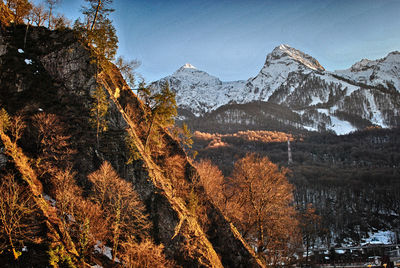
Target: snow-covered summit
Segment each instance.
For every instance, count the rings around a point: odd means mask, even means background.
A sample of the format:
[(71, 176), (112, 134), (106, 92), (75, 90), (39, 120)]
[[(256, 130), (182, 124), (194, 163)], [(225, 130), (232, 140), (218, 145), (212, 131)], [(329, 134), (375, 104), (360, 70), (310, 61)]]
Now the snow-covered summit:
[(188, 63), (181, 67), (171, 75), (153, 83), (153, 86), (157, 87), (161, 81), (168, 81), (172, 90), (174, 90), (176, 94), (176, 100), (179, 107), (182, 108), (188, 109), (196, 115), (201, 115), (211, 111), (229, 102), (232, 97), (229, 93), (231, 91), (235, 91), (235, 92), (244, 87), (244, 81), (227, 82), (223, 82), (218, 78), (199, 69)]
[[(258, 75), (248, 80), (247, 87), (247, 91), (256, 95), (256, 100), (267, 101), (269, 98), (276, 90), (280, 86), (286, 81), (291, 73), (308, 74), (312, 72), (322, 72), (325, 70), (316, 59), (288, 45), (283, 44), (276, 47), (272, 52), (267, 55), (265, 63)], [(251, 96), (246, 96), (247, 101)]]
[(217, 77), (210, 75), (206, 72), (198, 69), (189, 63), (187, 63), (181, 67), (170, 76), (166, 77), (167, 78), (178, 79), (182, 82), (184, 86), (192, 87), (193, 89), (193, 86), (199, 87), (200, 86), (215, 85), (219, 85), (222, 83), (221, 82)]
[(268, 55), (265, 64), (266, 65), (268, 65), (277, 60), (290, 61), (292, 60), (297, 62), (311, 69), (318, 71), (323, 71), (325, 70), (316, 59), (315, 59), (309, 55), (304, 53), (301, 51), (291, 47), (286, 44), (282, 44), (278, 46), (269, 54)]
[(193, 70), (197, 70), (197, 68), (191, 64), (189, 63), (187, 63), (185, 64), (179, 68), (176, 72), (188, 71)]
[(186, 64), (181, 67), (181, 68), (185, 68), (196, 69), (196, 67), (189, 63), (186, 63)]

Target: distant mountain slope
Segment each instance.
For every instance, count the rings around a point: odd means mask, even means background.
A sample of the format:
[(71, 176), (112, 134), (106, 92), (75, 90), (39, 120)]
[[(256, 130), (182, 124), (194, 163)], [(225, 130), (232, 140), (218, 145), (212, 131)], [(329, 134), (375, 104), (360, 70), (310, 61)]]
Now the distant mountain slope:
[[(264, 65), (256, 76), (245, 81), (222, 82), (218, 78), (196, 68), (190, 64), (184, 65), (173, 74), (153, 83), (153, 87), (159, 87), (160, 82), (168, 81), (171, 87), (176, 93), (176, 99), (181, 111), (181, 119), (187, 119), (190, 114), (200, 118), (222, 106), (227, 106), (226, 111), (233, 105), (257, 102), (270, 102), (284, 106), (299, 114), (302, 119), (294, 125), (290, 123), (292, 127), (316, 131), (333, 130), (338, 134), (342, 134), (371, 125), (378, 125), (384, 127), (390, 127), (400, 125), (400, 52), (392, 52), (385, 58), (373, 61), (363, 60), (353, 65), (350, 69), (333, 72), (326, 71), (316, 59), (302, 52), (287, 45), (280, 45), (268, 54)], [(266, 118), (271, 116), (265, 113)]]
[(372, 86), (380, 86), (392, 89), (400, 90), (400, 52), (396, 51), (390, 53), (384, 58), (376, 60), (372, 60), (364, 59), (354, 64), (351, 68), (344, 70), (340, 71), (336, 71), (336, 74), (346, 78), (357, 82), (366, 84)]

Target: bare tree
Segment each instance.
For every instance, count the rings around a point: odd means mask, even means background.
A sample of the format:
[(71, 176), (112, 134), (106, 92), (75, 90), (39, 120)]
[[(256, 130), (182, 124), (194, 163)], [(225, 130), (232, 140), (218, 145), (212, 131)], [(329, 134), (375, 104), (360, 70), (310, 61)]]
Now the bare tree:
[(280, 169), (266, 157), (260, 157), (254, 154), (248, 154), (245, 158), (241, 159), (235, 163), (233, 175), (230, 182), (234, 193), (231, 200), (233, 204), (230, 208), (228, 214), (238, 225), (246, 239), (256, 247), (257, 253), (266, 258), (267, 262), (271, 264), (277, 262), (283, 258), (286, 258), (291, 246), (298, 242), (297, 232), (298, 224), (296, 218), (296, 213), (292, 205), (293, 199), (292, 191), (293, 187), (286, 178), (287, 169)]
[(62, 14), (57, 14), (57, 16), (54, 16), (53, 19), (53, 29), (60, 30), (66, 29), (67, 28), (71, 26), (71, 21), (68, 19)]
[(43, 166), (44, 171), (51, 171), (49, 165), (63, 169), (67, 168), (70, 164), (71, 157), (76, 151), (70, 148), (70, 136), (64, 134), (66, 131), (65, 127), (56, 115), (52, 114), (42, 113), (38, 113), (33, 118), (33, 124), (36, 129), (37, 139), (37, 145), (41, 162)]
[(164, 267), (166, 268), (171, 267), (176, 267), (174, 262), (167, 260), (164, 255), (163, 251), (164, 247), (161, 245), (155, 245), (152, 241), (147, 239), (140, 243), (137, 243), (131, 236), (126, 242), (122, 243), (123, 253), (124, 251), (122, 258), (126, 267), (131, 268), (153, 268)]
[(29, 241), (33, 235), (35, 230), (33, 227), (35, 221), (31, 220), (31, 218), (36, 210), (34, 203), (31, 198), (30, 192), (24, 187), (19, 185), (12, 174), (6, 174), (0, 178), (0, 253), (6, 250), (11, 251), (16, 261), (21, 254), (21, 249), (23, 246), (23, 242)]
[(302, 233), (303, 239), (303, 244), (305, 244), (306, 248), (306, 261), (308, 264), (309, 260), (309, 253), (310, 247), (312, 247), (321, 229), (320, 222), (321, 222), (321, 218), (320, 216), (316, 214), (316, 211), (311, 204), (308, 204), (304, 211), (300, 214), (300, 225)]
[(98, 204), (105, 212), (107, 218), (111, 228), (111, 242), (113, 246), (112, 254), (114, 259), (117, 255), (120, 247), (120, 242), (124, 240), (124, 236), (130, 235), (138, 238), (146, 236), (150, 225), (148, 220), (144, 213), (144, 207), (137, 195), (132, 184), (120, 178), (109, 162), (104, 162), (98, 171), (94, 172), (88, 176), (89, 180), (93, 183), (93, 192), (91, 196), (94, 203)]
[(225, 179), (222, 173), (217, 166), (213, 165), (210, 160), (202, 160), (194, 164), (199, 174), (199, 182), (204, 188), (206, 193), (210, 198), (214, 204), (220, 208), (222, 212), (226, 214), (227, 210), (227, 205), (229, 197), (226, 187)]
[(56, 6), (61, 3), (61, 0), (46, 0), (46, 3), (48, 7), (48, 28), (51, 29), (53, 20), (53, 11)]
[(103, 210), (96, 204), (84, 198), (82, 190), (76, 183), (74, 178), (75, 174), (69, 167), (65, 170), (59, 170), (52, 178), (53, 190), (51, 194), (55, 197), (55, 204), (58, 210), (58, 214), (63, 225), (63, 230), (69, 234), (64, 233), (63, 236), (70, 235), (74, 240), (82, 263), (84, 264), (94, 246), (99, 241), (104, 241), (108, 232)]
[(43, 26), (46, 20), (48, 20), (48, 14), (45, 10), (45, 6), (41, 3), (41, 4), (33, 6), (31, 13), (32, 21), (36, 26)]

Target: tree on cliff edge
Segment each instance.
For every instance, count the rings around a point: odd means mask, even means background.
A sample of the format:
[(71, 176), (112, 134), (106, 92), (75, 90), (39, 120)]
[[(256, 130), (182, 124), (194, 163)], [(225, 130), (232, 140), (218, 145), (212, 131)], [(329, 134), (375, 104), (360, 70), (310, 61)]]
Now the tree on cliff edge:
[[(156, 131), (155, 126), (159, 127), (164, 128), (172, 126), (175, 122), (174, 118), (177, 114), (177, 107), (175, 98), (175, 94), (170, 88), (168, 82), (167, 82), (162, 85), (161, 91), (155, 93), (150, 90), (152, 89), (145, 87), (140, 91), (141, 93), (145, 92), (146, 96), (145, 95), (146, 103), (148, 106), (148, 112), (147, 119), (149, 126), (146, 137), (145, 148), (151, 143), (153, 143), (159, 139), (160, 132)], [(153, 140), (153, 142), (149, 141)]]
[[(111, 61), (115, 58), (117, 47), (118, 39), (116, 35), (116, 31), (111, 21), (108, 17), (110, 13), (115, 10), (109, 7), (113, 1), (111, 0), (84, 0), (89, 4), (82, 9), (84, 17), (83, 22), (79, 20), (75, 21), (74, 28), (80, 34), (83, 41), (88, 44), (91, 48), (93, 60), (97, 66), (97, 70), (103, 68), (107, 68), (108, 64), (103, 64), (104, 62)], [(97, 147), (99, 147), (99, 134), (107, 129), (107, 121), (106, 117), (108, 109), (108, 102), (106, 93), (102, 85), (98, 83), (92, 95), (93, 101), (91, 109), (91, 123), (96, 129)], [(95, 75), (97, 80), (98, 71)]]
[(112, 23), (112, 22), (108, 17), (110, 13), (115, 10), (109, 7), (113, 1), (111, 0), (85, 0), (88, 4), (88, 6), (83, 7), (84, 22), (80, 22), (79, 20), (75, 22), (75, 29), (82, 33), (83, 37), (89, 45), (91, 45), (95, 50), (98, 57), (108, 60), (113, 60), (116, 53), (118, 40), (115, 28)]

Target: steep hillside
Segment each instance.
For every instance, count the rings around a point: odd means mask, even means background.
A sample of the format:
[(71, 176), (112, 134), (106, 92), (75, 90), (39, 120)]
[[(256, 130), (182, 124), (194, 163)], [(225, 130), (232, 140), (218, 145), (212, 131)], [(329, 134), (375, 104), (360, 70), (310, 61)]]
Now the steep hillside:
[[(251, 103), (266, 102), (277, 104), (298, 114), (301, 118), (295, 122), (287, 121), (286, 117), (281, 117), (264, 112), (264, 120), (268, 121), (272, 117), (281, 122), (286, 121), (286, 128), (320, 131), (332, 130), (338, 134), (344, 134), (373, 125), (388, 127), (398, 126), (400, 122), (400, 82), (399, 78), (400, 60), (398, 52), (393, 52), (383, 59), (372, 61), (364, 60), (356, 64), (347, 70), (332, 72), (327, 71), (312, 57), (287, 45), (280, 45), (268, 54), (264, 65), (256, 76), (245, 81), (222, 82), (217, 78), (197, 69), (191, 65), (185, 65), (173, 74), (153, 83), (153, 87), (157, 87), (162, 81), (168, 81), (177, 96), (177, 102), (181, 110), (181, 120), (190, 122), (195, 115), (200, 120), (209, 116), (221, 107), (233, 115), (238, 106)], [(239, 124), (245, 117), (248, 122), (252, 116), (251, 111), (247, 112), (246, 106), (241, 106), (242, 118), (231, 124)], [(251, 128), (257, 128), (257, 124), (252, 124)], [(259, 124), (260, 129), (264, 128)]]
[[(24, 163), (29, 169), (22, 169), (8, 145), (7, 132), (2, 132), (1, 161), (0, 169), (2, 174), (11, 168), (24, 180), (28, 183), (29, 188), (38, 198), (33, 200), (41, 207), (41, 217), (49, 218), (47, 228), (43, 228), (41, 236), (45, 237), (54, 231), (51, 239), (37, 239), (34, 243), (27, 244), (27, 250), (17, 249), (23, 253), (21, 259), (28, 263), (35, 261), (43, 266), (50, 257), (47, 253), (37, 254), (38, 249), (47, 252), (55, 240), (64, 245), (70, 253), (78, 259), (81, 254), (73, 248), (80, 243), (67, 235), (60, 222), (59, 211), (53, 203), (60, 196), (55, 196), (52, 186), (54, 182), (52, 176), (40, 174), (37, 170), (43, 160), (39, 156), (40, 145), (35, 126), (35, 119), (39, 115), (52, 115), (60, 121), (61, 129), (69, 143), (74, 157), (70, 157), (72, 171), (83, 197), (92, 191), (93, 184), (87, 177), (98, 169), (104, 161), (108, 161), (122, 179), (133, 184), (140, 199), (145, 205), (145, 212), (150, 220), (152, 228), (149, 233), (154, 242), (164, 244), (166, 257), (185, 267), (262, 267), (251, 248), (246, 245), (238, 232), (222, 215), (205, 196), (202, 188), (198, 187), (192, 182), (198, 174), (177, 142), (164, 130), (160, 128), (161, 148), (156, 154), (150, 152), (143, 146), (148, 126), (144, 116), (145, 112), (143, 104), (127, 86), (117, 68), (112, 63), (104, 63), (98, 70), (91, 57), (90, 50), (79, 42), (72, 31), (49, 31), (44, 28), (31, 28), (24, 43), (25, 26), (18, 26), (1, 29), (0, 42), (0, 106), (12, 116), (17, 114), (22, 115), (27, 126), (24, 130), (18, 143), (12, 146), (18, 146), (18, 156), (24, 155), (28, 158)], [(101, 134), (98, 144), (96, 140), (96, 131), (90, 124), (90, 112), (93, 105), (93, 93), (99, 85), (106, 91), (109, 108), (107, 119), (109, 123), (108, 130)], [(92, 265), (97, 264), (113, 267), (120, 265), (116, 260), (104, 258), (93, 253), (87, 262)], [(131, 154), (128, 146), (135, 147), (136, 157), (132, 163), (127, 164)], [(99, 252), (93, 248), (89, 252)], [(196, 201), (193, 205), (193, 197)]]

